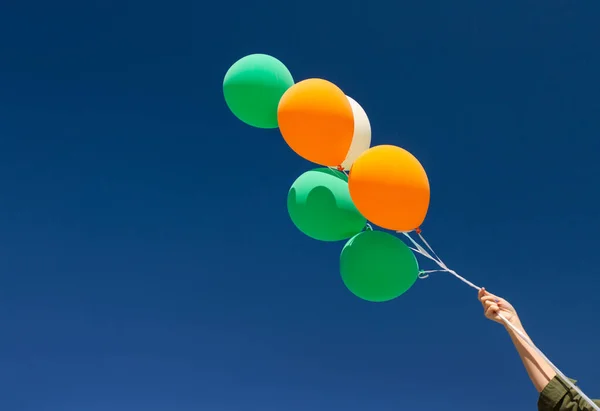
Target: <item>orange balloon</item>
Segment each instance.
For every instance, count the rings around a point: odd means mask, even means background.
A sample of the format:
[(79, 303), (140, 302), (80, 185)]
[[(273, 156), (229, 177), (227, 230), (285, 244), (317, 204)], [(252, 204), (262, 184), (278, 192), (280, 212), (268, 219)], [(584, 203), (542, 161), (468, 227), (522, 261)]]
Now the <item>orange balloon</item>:
[(362, 215), (376, 225), (390, 230), (406, 232), (419, 228), (426, 216), (430, 200), (430, 188), (427, 175), (422, 165), (411, 153), (399, 147), (388, 145), (380, 145), (365, 151), (354, 163), (350, 171), (348, 184), (351, 197), (356, 207)]
[(354, 129), (354, 120), (352, 108), (344, 92), (331, 82), (321, 79), (308, 79), (297, 83), (288, 89), (281, 98), (278, 107), (278, 122), (281, 133), (287, 144), (300, 156), (312, 162), (325, 166), (340, 166), (345, 159), (353, 139)]

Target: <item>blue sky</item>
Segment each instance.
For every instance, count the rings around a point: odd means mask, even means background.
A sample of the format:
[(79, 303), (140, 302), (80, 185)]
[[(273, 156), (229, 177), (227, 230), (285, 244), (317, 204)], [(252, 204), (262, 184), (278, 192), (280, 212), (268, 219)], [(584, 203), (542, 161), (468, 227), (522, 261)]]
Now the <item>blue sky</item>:
[(363, 106), (371, 120), (374, 144), (397, 144), (414, 153), (426, 167), (432, 186), (431, 210), (422, 229), (446, 263), (468, 278), (513, 302), (538, 346), (592, 397), (600, 397), (597, 294), (600, 270), (596, 265), (600, 228), (600, 110), (599, 3), (591, 1), (423, 2), (342, 1), (267, 2), (117, 1), (34, 1), (4, 3), (0, 12), (0, 322), (0, 409), (8, 411), (190, 411), (427, 410), (494, 411), (535, 409), (536, 395), (502, 327), (485, 320), (473, 290), (445, 274), (433, 275), (390, 304), (367, 304), (345, 290), (337, 269), (342, 243), (317, 243), (298, 232), (288, 218), (285, 205), (288, 188), (298, 175), (314, 166), (292, 153), (276, 130), (256, 130), (241, 123), (228, 111), (222, 96), (222, 79), (229, 65), (244, 55), (259, 52), (275, 55), (288, 66), (296, 80), (318, 76), (334, 82)]

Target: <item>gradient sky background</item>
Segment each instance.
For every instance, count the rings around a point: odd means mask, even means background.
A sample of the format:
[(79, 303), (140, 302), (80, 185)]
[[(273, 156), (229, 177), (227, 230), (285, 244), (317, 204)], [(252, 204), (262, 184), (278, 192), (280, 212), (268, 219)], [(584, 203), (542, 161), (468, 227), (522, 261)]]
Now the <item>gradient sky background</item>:
[(0, 393), (2, 411), (269, 411), (534, 410), (537, 397), (502, 326), (484, 320), (475, 291), (445, 274), (433, 275), (390, 304), (369, 304), (354, 297), (342, 286), (337, 261), (343, 243), (319, 243), (300, 234), (291, 223), (285, 209), (287, 190), (298, 175), (314, 166), (294, 155), (276, 130), (257, 130), (240, 123), (227, 109), (222, 94), (222, 79), (230, 64), (245, 55), (261, 51), (279, 57), (298, 80), (319, 76), (334, 82), (363, 105), (371, 120), (374, 144), (397, 144), (413, 152), (425, 166), (432, 184), (432, 202), (424, 232), (446, 263), (476, 283), (513, 301), (538, 346), (592, 397), (600, 397), (598, 307), (600, 224), (600, 80), (598, 1), (392, 1), (215, 2), (204, 5), (196, 1), (37, 1), (4, 2), (0, 9)]

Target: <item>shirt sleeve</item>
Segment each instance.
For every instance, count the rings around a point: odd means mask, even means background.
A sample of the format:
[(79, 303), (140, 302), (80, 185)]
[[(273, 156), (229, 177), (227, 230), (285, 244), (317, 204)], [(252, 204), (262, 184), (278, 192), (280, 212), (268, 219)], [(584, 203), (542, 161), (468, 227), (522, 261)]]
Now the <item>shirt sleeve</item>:
[[(540, 394), (538, 402), (538, 411), (592, 411), (593, 409), (578, 393), (571, 389), (556, 375), (547, 385)], [(593, 400), (595, 404), (600, 406), (600, 400)], [(568, 379), (574, 384), (576, 384), (576, 380)]]

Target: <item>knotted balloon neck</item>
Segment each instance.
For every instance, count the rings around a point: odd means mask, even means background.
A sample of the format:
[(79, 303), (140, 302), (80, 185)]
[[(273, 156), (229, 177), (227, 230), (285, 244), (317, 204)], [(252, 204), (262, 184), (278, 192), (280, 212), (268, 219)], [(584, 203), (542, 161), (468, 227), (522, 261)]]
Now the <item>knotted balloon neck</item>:
[(343, 166), (339, 165), (341, 166), (334, 167), (332, 166), (328, 166), (329, 169), (335, 172), (335, 171), (343, 173), (343, 175), (348, 176), (348, 174), (345, 170)]
[(436, 272), (440, 272), (443, 270), (420, 270), (418, 274), (418, 278), (423, 280), (429, 277), (430, 273)]

